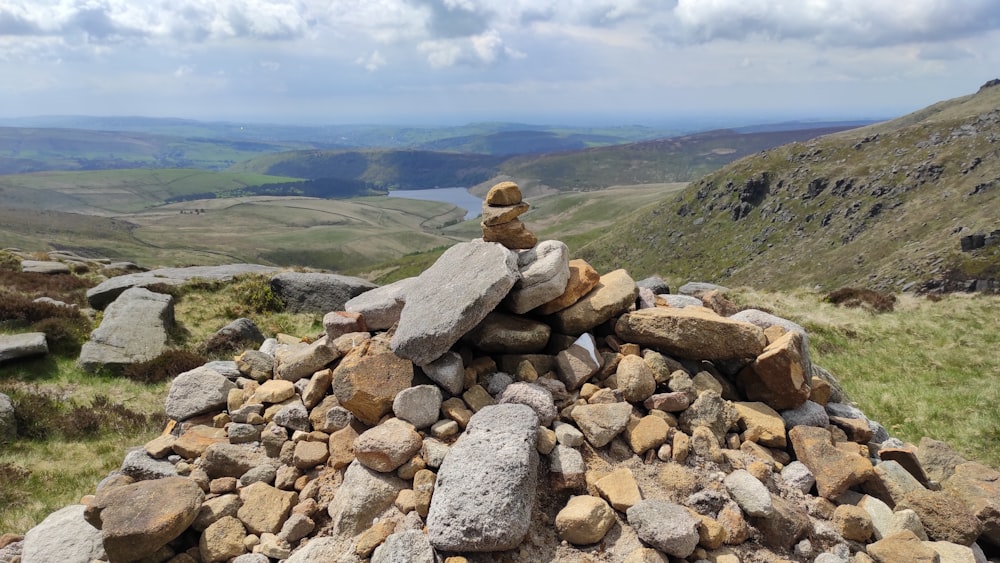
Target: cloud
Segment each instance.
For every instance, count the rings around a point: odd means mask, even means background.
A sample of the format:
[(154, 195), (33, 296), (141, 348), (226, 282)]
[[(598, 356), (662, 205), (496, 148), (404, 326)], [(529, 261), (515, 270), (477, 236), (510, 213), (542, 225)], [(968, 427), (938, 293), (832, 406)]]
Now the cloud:
[(430, 66), (434, 68), (444, 68), (459, 65), (472, 66), (491, 65), (506, 59), (525, 58), (525, 53), (508, 47), (498, 31), (494, 29), (490, 29), (475, 36), (452, 39), (431, 40), (422, 42), (418, 45), (419, 51), (425, 55)]
[(1000, 27), (1000, 4), (992, 0), (910, 0), (903, 2), (860, 0), (770, 0), (766, 2), (750, 0), (678, 0), (670, 39), (685, 42), (706, 42), (718, 39), (739, 40), (758, 38), (777, 40), (798, 39), (836, 46), (888, 46), (923, 41), (935, 42), (976, 34)]
[(373, 72), (381, 68), (386, 65), (387, 61), (377, 49), (368, 55), (359, 57), (355, 61), (355, 63), (363, 67), (369, 72)]

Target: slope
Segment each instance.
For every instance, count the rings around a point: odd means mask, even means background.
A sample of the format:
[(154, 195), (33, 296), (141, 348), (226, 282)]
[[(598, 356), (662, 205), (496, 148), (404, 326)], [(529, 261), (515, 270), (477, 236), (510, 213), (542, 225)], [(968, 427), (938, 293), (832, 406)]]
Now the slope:
[(959, 287), (974, 276), (995, 275), (995, 250), (985, 249), (979, 255), (960, 252), (960, 237), (973, 233), (992, 232), (1000, 223), (1000, 86), (986, 85), (976, 94), (943, 102), (892, 121), (789, 145), (744, 158), (690, 185), (683, 193), (635, 214), (580, 251), (602, 269), (627, 263), (641, 275), (656, 272), (680, 279), (698, 279), (768, 287), (865, 285), (883, 289)]

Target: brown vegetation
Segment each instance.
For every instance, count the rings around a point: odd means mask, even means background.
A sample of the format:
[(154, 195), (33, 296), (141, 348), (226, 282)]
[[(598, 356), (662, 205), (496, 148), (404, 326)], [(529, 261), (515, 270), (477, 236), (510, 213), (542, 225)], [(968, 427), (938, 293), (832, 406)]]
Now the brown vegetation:
[(824, 300), (835, 305), (854, 308), (859, 307), (865, 307), (875, 312), (889, 312), (893, 311), (896, 301), (896, 297), (891, 294), (881, 293), (870, 289), (862, 288), (854, 288), (844, 287), (836, 290), (828, 294)]

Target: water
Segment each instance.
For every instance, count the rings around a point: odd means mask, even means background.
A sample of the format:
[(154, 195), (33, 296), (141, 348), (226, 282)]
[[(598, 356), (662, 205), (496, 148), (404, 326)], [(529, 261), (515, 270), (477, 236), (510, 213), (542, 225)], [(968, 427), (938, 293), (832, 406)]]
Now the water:
[(483, 200), (472, 194), (462, 187), (450, 187), (416, 190), (393, 190), (388, 192), (389, 197), (396, 197), (419, 200), (445, 202), (467, 210), (465, 218), (467, 220), (477, 216), (481, 213)]

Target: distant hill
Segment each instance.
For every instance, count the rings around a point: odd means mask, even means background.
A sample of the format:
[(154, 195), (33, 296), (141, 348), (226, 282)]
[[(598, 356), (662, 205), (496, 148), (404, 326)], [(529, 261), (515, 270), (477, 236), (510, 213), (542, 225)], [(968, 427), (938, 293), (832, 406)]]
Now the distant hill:
[(478, 184), (492, 177), (503, 158), (489, 155), (407, 150), (382, 150), (355, 151), (296, 151), (258, 157), (231, 167), (229, 172), (234, 172), (289, 176), (311, 179), (334, 179), (363, 181), (383, 189), (421, 189), (439, 187), (462, 187)]
[(326, 149), (370, 149), (377, 148), (469, 152), (499, 155), (536, 153), (625, 143), (658, 138), (679, 133), (678, 129), (639, 126), (573, 127), (500, 122), (471, 123), (466, 125), (424, 127), (358, 124), (309, 126), (240, 122), (208, 122), (185, 119), (140, 117), (41, 116), (35, 117), (0, 119), (0, 127), (58, 130), (65, 129), (144, 134), (229, 142), (253, 142), (274, 145), (292, 145)]
[[(499, 179), (514, 178), (528, 196), (557, 191), (587, 191), (622, 185), (649, 184), (690, 181), (739, 157), (795, 140), (807, 139), (847, 128), (841, 126), (815, 129), (800, 129), (741, 134), (728, 129), (630, 144), (544, 154), (507, 157), (490, 154), (413, 150), (304, 150), (260, 156), (231, 167), (229, 171), (288, 176), (314, 179), (329, 178), (360, 180), (385, 189), (423, 189), (436, 187), (477, 186), (473, 191), (482, 194)], [(516, 144), (525, 138), (526, 131), (514, 131), (508, 133), (465, 139), (469, 143), (491, 142), (490, 151), (503, 152), (503, 143)], [(557, 139), (549, 132), (535, 132), (530, 135), (538, 141), (538, 149), (549, 145)], [(585, 136), (560, 137), (568, 145), (586, 145)], [(437, 145), (449, 145), (443, 141)]]
[[(0, 206), (12, 209), (28, 209), (44, 211), (61, 211), (97, 215), (139, 211), (172, 202), (246, 195), (303, 195), (302, 191), (312, 184), (299, 178), (185, 169), (123, 169), (77, 172), (45, 172), (29, 174), (0, 176)], [(357, 190), (347, 195), (364, 195), (365, 186), (349, 186)], [(292, 194), (285, 193), (293, 186), (298, 186), (300, 191)]]
[(695, 182), (679, 195), (670, 197), (626, 219), (580, 251), (603, 270), (628, 263), (637, 274), (661, 273), (672, 277), (767, 287), (817, 286), (833, 288), (849, 284), (896, 290), (922, 287), (964, 287), (976, 278), (1000, 279), (996, 246), (971, 253), (960, 253), (960, 238), (974, 233), (987, 233), (1000, 228), (1000, 86), (985, 86), (975, 94), (942, 102), (895, 120), (787, 145), (743, 158)]
[(0, 174), (18, 174), (34, 172), (64, 170), (101, 170), (131, 168), (194, 168), (218, 170), (260, 154), (278, 152), (302, 147), (303, 143), (271, 143), (258, 141), (215, 139), (161, 135), (138, 132), (104, 131), (66, 128), (44, 128), (0, 127)]
[[(504, 162), (498, 169), (501, 175), (515, 179), (527, 194), (574, 190), (583, 191), (602, 189), (610, 186), (692, 181), (741, 157), (790, 142), (806, 140), (822, 135), (850, 128), (849, 123), (830, 127), (781, 129), (776, 131), (742, 133), (729, 129), (719, 130), (642, 142), (563, 153), (515, 157)], [(490, 186), (482, 186), (478, 189), (484, 193)]]

